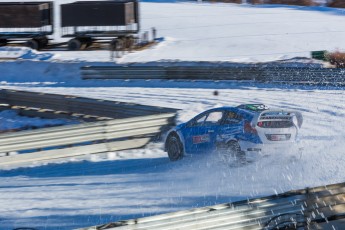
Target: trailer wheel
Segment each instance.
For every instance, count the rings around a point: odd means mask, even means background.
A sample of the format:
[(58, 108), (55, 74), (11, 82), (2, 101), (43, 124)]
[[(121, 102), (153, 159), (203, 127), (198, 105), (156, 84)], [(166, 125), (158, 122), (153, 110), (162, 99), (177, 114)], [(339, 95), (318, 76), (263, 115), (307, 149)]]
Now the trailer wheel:
[(40, 38), (39, 41), (38, 39), (40, 48), (45, 48), (48, 44), (49, 42), (47, 38), (46, 37), (42, 37), (44, 38)]
[(32, 40), (27, 41), (26, 46), (30, 48), (35, 50), (39, 50), (40, 49), (40, 45), (39, 41), (35, 39), (30, 39)]
[(84, 43), (86, 47), (84, 48), (90, 47), (93, 43), (93, 39), (90, 37), (86, 37), (81, 40), (83, 46)]
[(78, 39), (74, 38), (76, 39), (70, 39), (72, 40), (68, 41), (68, 50), (73, 50), (71, 51), (78, 50), (81, 48), (82, 42)]
[(8, 41), (6, 40), (8, 39), (0, 39), (0, 46), (6, 46)]

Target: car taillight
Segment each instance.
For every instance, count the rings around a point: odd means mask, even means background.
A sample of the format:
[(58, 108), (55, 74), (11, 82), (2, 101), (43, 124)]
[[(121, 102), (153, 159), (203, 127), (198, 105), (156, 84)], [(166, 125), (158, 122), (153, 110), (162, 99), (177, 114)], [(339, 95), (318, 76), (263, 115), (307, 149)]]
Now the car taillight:
[(293, 126), (294, 125), (292, 121), (293, 120), (273, 120), (267, 121), (261, 121), (257, 123), (257, 126), (261, 128), (289, 128)]
[(257, 134), (257, 130), (253, 127), (251, 125), (249, 122), (245, 122), (244, 127), (244, 132), (253, 134)]

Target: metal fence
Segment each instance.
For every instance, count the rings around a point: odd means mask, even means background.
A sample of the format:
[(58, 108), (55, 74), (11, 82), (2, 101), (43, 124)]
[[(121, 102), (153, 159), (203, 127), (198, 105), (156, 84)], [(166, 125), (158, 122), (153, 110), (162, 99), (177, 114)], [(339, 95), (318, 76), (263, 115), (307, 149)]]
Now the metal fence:
[(154, 135), (158, 134), (163, 131), (163, 127), (172, 124), (172, 119), (176, 114), (168, 114), (145, 116), (134, 118), (120, 119), (87, 123), (83, 124), (62, 126), (4, 134), (0, 135), (0, 152), (4, 153), (9, 152), (32, 152), (13, 155), (0, 158), (0, 167), (4, 165), (17, 164), (25, 162), (34, 162), (60, 158), (73, 157), (87, 154), (91, 154), (128, 149), (141, 147), (148, 143)]
[(83, 79), (141, 79), (190, 80), (210, 80), (214, 81), (223, 80), (250, 81), (277, 83), (307, 84), (316, 85), (345, 85), (345, 69), (329, 68), (278, 67), (267, 67), (250, 65), (248, 66), (237, 67), (213, 66), (89, 66), (81, 67), (81, 74)]
[(67, 114), (83, 114), (101, 117), (116, 118), (126, 118), (138, 116), (153, 115), (155, 114), (177, 112), (173, 109), (155, 106), (150, 106), (137, 104), (97, 99), (93, 99), (82, 97), (73, 96), (31, 92), (23, 91), (2, 89), (0, 92), (0, 103), (12, 106), (23, 106), (27, 108), (33, 108), (48, 109)]
[[(28, 111), (36, 115), (45, 115), (46, 108), (53, 109), (58, 109), (71, 116), (76, 112), (84, 112), (83, 118), (88, 117), (91, 112), (93, 115), (108, 116), (107, 118), (95, 116), (101, 121), (87, 122), (82, 122), (81, 124), (69, 125), (6, 133), (0, 134), (0, 153), (6, 156), (0, 157), (0, 167), (10, 165), (64, 158), (74, 157), (89, 154), (93, 154), (141, 147), (173, 125), (175, 121), (176, 110), (165, 108), (92, 99), (59, 95), (7, 90), (0, 90), (0, 103), (6, 103), (3, 107), (7, 109), (18, 108), (19, 104), (22, 111)], [(32, 110), (33, 106), (37, 110)], [(122, 119), (112, 119), (120, 117)], [(21, 107), (25, 105), (29, 107)]]
[(296, 190), (277, 195), (266, 197), (235, 202), (200, 208), (135, 219), (111, 223), (80, 229), (81, 230), (95, 230), (146, 229), (154, 230), (191, 229), (195, 230), (208, 229), (266, 229), (338, 229), (342, 229), (345, 224), (345, 183)]

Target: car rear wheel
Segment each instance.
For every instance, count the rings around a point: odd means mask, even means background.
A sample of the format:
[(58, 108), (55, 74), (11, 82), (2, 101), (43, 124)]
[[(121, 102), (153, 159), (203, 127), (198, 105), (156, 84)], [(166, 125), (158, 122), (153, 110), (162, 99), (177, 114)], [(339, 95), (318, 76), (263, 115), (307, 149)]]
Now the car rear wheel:
[(176, 134), (170, 134), (166, 142), (166, 149), (170, 160), (172, 161), (176, 161), (181, 159), (182, 157), (183, 159), (183, 146), (179, 138)]
[(246, 161), (246, 156), (244, 151), (242, 151), (240, 146), (238, 142), (236, 141), (231, 141), (226, 144), (226, 145), (221, 147), (218, 151), (223, 162), (224, 161), (225, 163), (236, 164), (244, 164)]

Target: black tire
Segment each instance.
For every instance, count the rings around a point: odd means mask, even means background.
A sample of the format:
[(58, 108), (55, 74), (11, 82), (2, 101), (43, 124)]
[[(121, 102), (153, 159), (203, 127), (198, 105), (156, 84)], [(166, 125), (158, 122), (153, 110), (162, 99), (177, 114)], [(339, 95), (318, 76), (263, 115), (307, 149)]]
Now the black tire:
[(44, 48), (48, 45), (49, 41), (46, 37), (41, 37), (43, 38), (36, 39), (39, 43), (39, 47), (40, 49)]
[(26, 46), (30, 48), (35, 50), (39, 50), (40, 49), (40, 45), (39, 41), (35, 39), (32, 39), (26, 42)]
[(170, 134), (167, 139), (166, 144), (166, 150), (171, 161), (176, 161), (182, 159), (184, 154), (183, 150), (183, 146), (181, 142), (179, 136), (178, 138), (177, 134)]
[(82, 38), (78, 38), (78, 39), (81, 43), (82, 46), (85, 45), (85, 48), (90, 47), (93, 43), (93, 39), (90, 37), (84, 37)]
[(230, 141), (224, 146), (218, 149), (219, 153), (221, 154), (222, 160), (226, 162), (226, 163), (237, 164), (242, 164), (246, 162), (246, 156), (244, 151), (242, 151), (240, 146), (238, 142), (236, 141)]
[(82, 43), (79, 39), (75, 38), (76, 39), (70, 39), (72, 40), (68, 41), (68, 50), (75, 51), (80, 49), (82, 45)]
[(6, 46), (8, 42), (8, 40), (6, 39), (0, 39), (0, 46)]
[(93, 41), (91, 38), (87, 40), (86, 43), (86, 48), (90, 47), (91, 45), (92, 47)]

